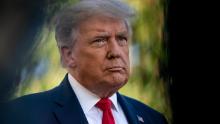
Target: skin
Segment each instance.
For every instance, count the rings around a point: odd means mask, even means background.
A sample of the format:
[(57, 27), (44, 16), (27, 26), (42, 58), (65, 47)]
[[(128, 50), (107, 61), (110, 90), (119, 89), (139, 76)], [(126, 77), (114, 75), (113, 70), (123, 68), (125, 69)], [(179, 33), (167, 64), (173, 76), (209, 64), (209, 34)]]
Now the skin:
[(82, 22), (79, 26), (79, 31), (77, 40), (72, 48), (63, 48), (62, 51), (67, 68), (68, 72), (82, 85), (89, 90), (101, 98), (109, 97), (120, 89), (128, 81), (130, 68), (129, 65), (129, 36), (127, 28), (123, 20), (104, 16), (94, 16)]

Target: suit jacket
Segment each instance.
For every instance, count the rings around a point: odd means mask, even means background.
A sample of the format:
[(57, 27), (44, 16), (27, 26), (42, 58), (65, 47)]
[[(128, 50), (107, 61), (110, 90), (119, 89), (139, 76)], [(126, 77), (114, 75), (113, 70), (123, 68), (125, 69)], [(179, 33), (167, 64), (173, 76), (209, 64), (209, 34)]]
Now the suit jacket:
[[(60, 85), (51, 90), (45, 92), (28, 95), (19, 98), (14, 100), (7, 105), (6, 121), (4, 122), (7, 124), (88, 124), (87, 120), (82, 109), (78, 100), (68, 80), (67, 75)], [(122, 108), (125, 114), (129, 124), (167, 124), (166, 120), (163, 115), (157, 112), (144, 104), (137, 101), (133, 99), (122, 95), (117, 92), (117, 97), (118, 101)]]

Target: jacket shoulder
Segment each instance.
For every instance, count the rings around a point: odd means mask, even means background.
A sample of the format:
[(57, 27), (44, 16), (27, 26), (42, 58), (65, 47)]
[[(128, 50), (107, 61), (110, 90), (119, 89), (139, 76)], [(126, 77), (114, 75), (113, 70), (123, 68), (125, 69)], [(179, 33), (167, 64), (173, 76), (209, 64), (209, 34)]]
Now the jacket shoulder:
[(160, 124), (167, 124), (167, 121), (163, 114), (154, 109), (147, 105), (133, 98), (126, 96), (123, 95), (123, 96), (126, 100), (133, 108), (136, 112), (137, 113), (141, 116), (145, 118), (151, 122), (153, 124), (155, 123)]
[(56, 92), (57, 88), (54, 88), (54, 89), (38, 93), (31, 94), (22, 96), (22, 97), (17, 98), (10, 101), (4, 106), (6, 106), (5, 119), (7, 123), (8, 124), (16, 123), (21, 124), (31, 123), (34, 124), (40, 123), (44, 124), (48, 122), (49, 123), (53, 122), (55, 124), (56, 121), (54, 117), (53, 116), (52, 110), (54, 106), (52, 101), (53, 101), (52, 97), (51, 96)]
[(135, 109), (140, 110), (146, 110), (148, 112), (152, 113), (161, 114), (159, 112), (147, 105), (142, 102), (139, 101), (133, 98), (126, 96), (122, 96), (131, 104), (132, 104), (133, 107), (135, 107)]
[(50, 102), (51, 102), (51, 96), (56, 92), (57, 88), (57, 87), (50, 90), (37, 93), (34, 93), (22, 96), (14, 99), (10, 101), (9, 100), (9, 104), (18, 104), (16, 105), (23, 104), (31, 104), (29, 105), (39, 104), (37, 105), (44, 104)]

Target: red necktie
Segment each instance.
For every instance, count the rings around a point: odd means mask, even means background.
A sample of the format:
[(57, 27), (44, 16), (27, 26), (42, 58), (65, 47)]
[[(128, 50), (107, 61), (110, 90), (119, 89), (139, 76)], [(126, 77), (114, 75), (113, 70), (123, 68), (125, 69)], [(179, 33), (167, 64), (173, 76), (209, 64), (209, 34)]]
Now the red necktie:
[(104, 98), (100, 100), (100, 101), (95, 105), (103, 111), (102, 124), (115, 124), (111, 109), (112, 102), (107, 98)]

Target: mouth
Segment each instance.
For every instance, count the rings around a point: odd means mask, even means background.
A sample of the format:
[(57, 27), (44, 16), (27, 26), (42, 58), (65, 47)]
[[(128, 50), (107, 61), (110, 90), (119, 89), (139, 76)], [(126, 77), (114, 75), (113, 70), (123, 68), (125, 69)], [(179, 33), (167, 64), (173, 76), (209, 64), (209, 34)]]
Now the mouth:
[(120, 72), (125, 70), (125, 68), (120, 66), (113, 66), (115, 67), (110, 67), (106, 68), (107, 71), (114, 72)]

